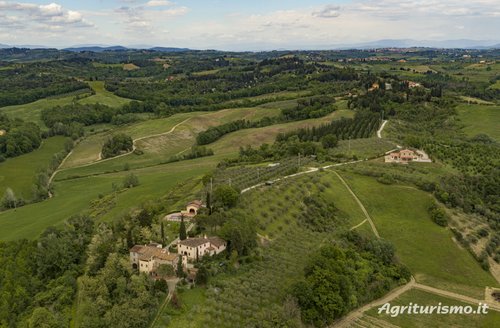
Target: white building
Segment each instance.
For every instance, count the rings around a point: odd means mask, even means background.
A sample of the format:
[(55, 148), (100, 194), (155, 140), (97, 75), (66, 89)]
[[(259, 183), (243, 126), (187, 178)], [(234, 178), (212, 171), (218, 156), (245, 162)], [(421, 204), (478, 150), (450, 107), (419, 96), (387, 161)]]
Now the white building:
[(218, 237), (208, 237), (204, 236), (203, 238), (189, 238), (185, 240), (178, 242), (178, 253), (188, 258), (193, 260), (197, 260), (206, 255), (212, 256), (220, 253), (226, 249), (227, 245), (226, 241)]

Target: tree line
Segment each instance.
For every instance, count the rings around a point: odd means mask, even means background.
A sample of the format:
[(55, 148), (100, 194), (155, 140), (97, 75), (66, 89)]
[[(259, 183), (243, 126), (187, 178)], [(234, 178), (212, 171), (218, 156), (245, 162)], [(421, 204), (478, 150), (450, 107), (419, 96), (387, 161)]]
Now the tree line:
[(5, 114), (0, 114), (0, 162), (4, 160), (8, 157), (15, 157), (32, 151), (38, 148), (42, 141), (40, 129), (35, 123), (25, 122), (20, 119), (9, 119)]
[(354, 118), (343, 118), (339, 120), (335, 120), (330, 123), (322, 125), (318, 127), (307, 128), (303, 128), (286, 133), (279, 134), (276, 139), (278, 142), (285, 141), (294, 136), (297, 136), (300, 141), (318, 141), (327, 135), (334, 135), (339, 140), (365, 138), (372, 137), (379, 127), (380, 123), (380, 117), (378, 114), (363, 112), (357, 112)]
[(257, 128), (273, 125), (275, 124), (314, 118), (323, 117), (336, 110), (334, 105), (335, 101), (334, 97), (324, 96), (316, 96), (304, 99), (299, 99), (296, 106), (292, 108), (285, 108), (281, 110), (280, 116), (274, 117), (265, 117), (257, 121), (241, 120), (237, 120), (217, 126), (208, 128), (206, 131), (199, 133), (196, 140), (198, 145), (205, 145), (216, 141), (225, 135), (242, 129)]

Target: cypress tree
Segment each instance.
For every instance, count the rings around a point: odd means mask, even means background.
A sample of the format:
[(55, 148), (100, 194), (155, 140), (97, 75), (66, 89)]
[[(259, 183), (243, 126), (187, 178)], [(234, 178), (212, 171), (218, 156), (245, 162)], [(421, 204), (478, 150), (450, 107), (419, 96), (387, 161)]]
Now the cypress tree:
[(208, 191), (206, 197), (206, 204), (209, 211), (209, 215), (213, 214), (212, 213), (212, 196), (210, 191)]
[(179, 256), (178, 264), (177, 265), (177, 269), (176, 271), (177, 277), (182, 278), (184, 277), (184, 274), (182, 262), (182, 256)]
[(181, 221), (179, 233), (179, 238), (180, 240), (184, 240), (187, 239), (187, 233), (185, 224), (184, 219), (185, 218), (181, 217)]
[(161, 234), (162, 244), (165, 244), (165, 237), (164, 228), (164, 224), (162, 220), (161, 225)]

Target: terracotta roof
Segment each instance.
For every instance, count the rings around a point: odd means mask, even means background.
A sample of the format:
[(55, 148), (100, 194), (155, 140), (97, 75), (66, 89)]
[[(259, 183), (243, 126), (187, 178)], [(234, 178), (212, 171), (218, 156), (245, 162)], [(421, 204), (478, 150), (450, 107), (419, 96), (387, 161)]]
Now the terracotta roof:
[(207, 238), (190, 238), (179, 242), (180, 245), (191, 247), (198, 247), (204, 244), (209, 243), (214, 246), (218, 248), (226, 243), (224, 240), (218, 237), (209, 237)]
[(141, 245), (140, 245), (136, 245), (134, 246), (128, 251), (132, 252), (137, 253), (141, 251), (143, 247), (146, 247)]
[(130, 252), (135, 252), (139, 254), (139, 260), (149, 261), (153, 258), (155, 258), (168, 261), (172, 261), (176, 259), (179, 255), (170, 253), (166, 250), (152, 245), (144, 246), (140, 245), (136, 245), (130, 249)]
[(218, 237), (210, 237), (209, 240), (212, 245), (218, 248), (226, 244), (226, 241)]
[(209, 240), (204, 238), (190, 238), (179, 242), (180, 245), (191, 247), (197, 247), (209, 242)]
[(198, 200), (195, 200), (190, 202), (186, 205), (189, 206), (194, 206), (201, 207), (202, 205), (202, 201)]

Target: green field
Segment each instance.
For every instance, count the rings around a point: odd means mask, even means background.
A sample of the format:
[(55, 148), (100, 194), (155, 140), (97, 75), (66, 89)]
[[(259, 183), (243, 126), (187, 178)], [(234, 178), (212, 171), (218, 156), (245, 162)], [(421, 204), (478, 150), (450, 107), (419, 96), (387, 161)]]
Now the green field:
[(151, 120), (95, 134), (89, 136), (80, 142), (74, 149), (72, 154), (64, 164), (62, 168), (69, 168), (91, 163), (97, 161), (104, 142), (113, 135), (119, 133), (124, 133), (129, 135), (134, 139), (141, 138), (153, 134), (158, 134), (166, 132), (173, 128), (177, 124), (178, 124), (197, 113), (188, 113), (184, 114), (178, 114), (166, 119)]
[[(147, 121), (106, 132), (93, 135), (81, 142), (75, 149), (73, 153), (68, 159), (63, 168), (69, 170), (61, 172), (60, 178), (77, 175), (85, 175), (122, 170), (125, 164), (129, 164), (133, 169), (168, 161), (173, 156), (188, 151), (195, 143), (196, 135), (210, 127), (239, 119), (257, 120), (267, 116), (271, 117), (280, 114), (278, 109), (257, 108), (228, 109), (216, 112), (198, 112), (178, 114), (168, 118)], [(97, 161), (103, 144), (114, 133), (125, 133), (135, 139), (145, 138), (136, 142), (137, 148), (144, 152), (140, 156), (133, 154), (118, 158), (96, 163), (94, 165), (73, 169), (75, 167), (92, 163)], [(165, 135), (159, 135), (170, 131), (173, 131)]]
[[(366, 312), (363, 317), (357, 320), (358, 327), (365, 327), (370, 323), (374, 324), (378, 321), (373, 322), (373, 318), (384, 321), (397, 326), (407, 328), (426, 328), (457, 327), (468, 328), (479, 327), (484, 328), (497, 327), (500, 320), (500, 312), (489, 310), (488, 314), (415, 314), (402, 314), (392, 318), (389, 314), (382, 313), (378, 314), (378, 308), (374, 308)], [(459, 305), (463, 306), (467, 306), (472, 304), (465, 303), (423, 291), (414, 289), (403, 294), (392, 302), (391, 305), (408, 305), (411, 303), (426, 306), (426, 305), (433, 306), (442, 305), (455, 306)], [(477, 305), (472, 305), (475, 310)]]
[(403, 263), (409, 267), (418, 282), (438, 288), (452, 291), (480, 299), (484, 297), (484, 287), (489, 286), (498, 286), (498, 284), (490, 274), (484, 271), (468, 251), (457, 246), (452, 239), (453, 235), (450, 231), (434, 223), (430, 218), (427, 209), (432, 203), (432, 199), (430, 195), (415, 188), (397, 185), (386, 185), (379, 183), (373, 178), (342, 172), (341, 174), (356, 194), (372, 217), (381, 237), (389, 240), (395, 245), (397, 254)]
[[(256, 107), (252, 108), (231, 109), (208, 113), (194, 113), (178, 114), (166, 119), (148, 121), (117, 130), (131, 135), (135, 138), (147, 135), (167, 132), (174, 126), (190, 118), (189, 120), (178, 126), (171, 134), (149, 138), (137, 142), (137, 147), (143, 151), (143, 155), (132, 154), (118, 158), (96, 163), (89, 166), (75, 167), (95, 162), (98, 158), (102, 143), (106, 140), (109, 134), (105, 133), (92, 136), (78, 145), (64, 166), (64, 170), (57, 175), (57, 179), (64, 179), (76, 176), (84, 176), (122, 170), (126, 163), (132, 168), (138, 168), (151, 165), (155, 165), (166, 161), (173, 156), (189, 150), (195, 143), (196, 135), (209, 127), (239, 119), (256, 120), (266, 116), (277, 116), (280, 110)], [(323, 118), (273, 125), (267, 127), (241, 130), (226, 135), (207, 147), (213, 149), (216, 155), (225, 157), (237, 155), (240, 146), (257, 146), (263, 143), (272, 143), (278, 134), (301, 127), (307, 127), (320, 124), (343, 117), (349, 117), (353, 116), (353, 111), (339, 110)]]
[[(90, 210), (90, 202), (97, 199), (99, 195), (112, 194), (112, 183), (121, 185), (123, 178), (131, 172), (119, 172), (121, 173), (110, 174), (58, 182), (54, 183), (54, 197), (43, 202), (25, 206), (16, 210), (11, 210), (0, 213), (0, 223), (3, 227), (0, 231), (0, 240), (12, 240), (24, 238), (35, 238), (48, 226), (60, 224), (73, 215)], [(174, 187), (177, 183), (202, 176), (214, 168), (218, 161), (214, 160), (199, 159), (191, 161), (175, 163), (134, 171), (141, 181), (139, 186), (117, 194), (113, 205), (105, 214), (100, 217), (101, 220), (110, 220), (126, 212), (131, 208), (139, 205), (144, 201), (156, 199), (164, 195)]]
[(65, 137), (54, 137), (43, 140), (41, 147), (33, 152), (16, 157), (7, 159), (6, 161), (0, 164), (0, 193), (2, 196), (6, 188), (11, 188), (19, 198), (20, 196), (28, 200), (32, 198), (32, 188), (36, 172), (41, 169), (47, 169), (52, 159), (53, 155), (64, 150)]
[(469, 136), (474, 136), (478, 134), (486, 134), (497, 141), (500, 141), (500, 130), (498, 127), (498, 122), (500, 122), (500, 106), (478, 105), (474, 104), (468, 105), (462, 104), (457, 107), (460, 118), (464, 125), (463, 131)]
[(103, 81), (92, 81), (88, 83), (92, 89), (97, 93), (89, 97), (84, 98), (78, 101), (78, 103), (85, 104), (91, 104), (100, 103), (112, 107), (120, 107), (130, 102), (130, 99), (123, 98), (116, 95), (110, 92), (105, 89)]
[[(26, 121), (36, 122), (41, 127), (45, 127), (45, 125), (41, 120), (40, 116), (43, 109), (59, 106), (63, 106), (71, 104), (75, 99), (75, 95), (63, 95), (59, 97), (51, 97), (43, 99), (30, 103), (21, 105), (9, 106), (0, 108), (0, 112), (4, 113), (13, 118), (20, 118)], [(97, 94), (88, 96), (76, 101), (82, 104), (92, 104), (99, 103), (114, 107), (119, 107), (129, 102), (131, 100), (119, 97), (104, 89), (104, 82), (99, 81), (87, 82)]]

